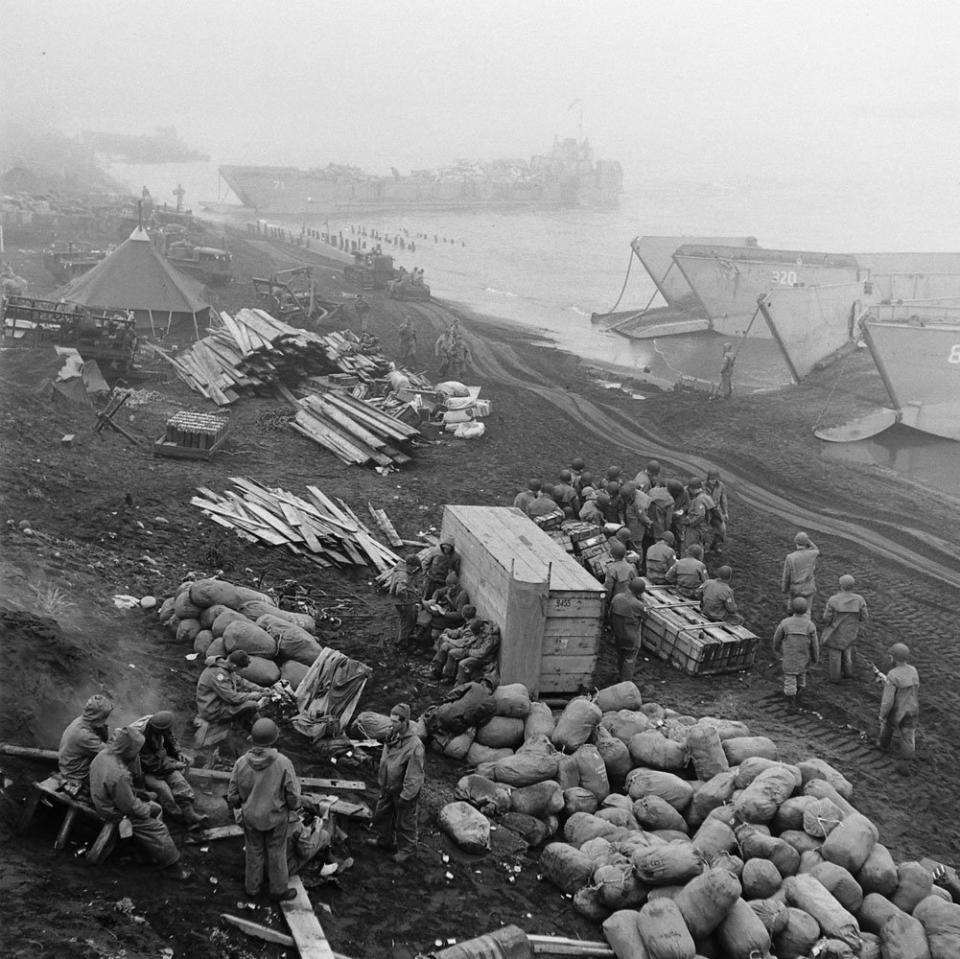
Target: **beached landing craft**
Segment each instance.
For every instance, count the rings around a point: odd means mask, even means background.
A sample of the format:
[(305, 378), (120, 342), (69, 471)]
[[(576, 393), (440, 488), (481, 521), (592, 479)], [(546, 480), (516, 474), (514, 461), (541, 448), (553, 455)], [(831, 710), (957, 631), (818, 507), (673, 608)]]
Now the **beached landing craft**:
[[(621, 296), (611, 310), (605, 313), (591, 315), (591, 321), (621, 335), (635, 339), (651, 339), (663, 336), (705, 331), (711, 329), (707, 313), (688, 282), (676, 265), (673, 255), (677, 248), (685, 244), (717, 244), (728, 246), (757, 244), (755, 238), (675, 236), (641, 236), (631, 241), (631, 256)], [(635, 256), (656, 286), (656, 292), (644, 308), (616, 312), (627, 285)], [(667, 307), (651, 307), (657, 292), (666, 303)]]

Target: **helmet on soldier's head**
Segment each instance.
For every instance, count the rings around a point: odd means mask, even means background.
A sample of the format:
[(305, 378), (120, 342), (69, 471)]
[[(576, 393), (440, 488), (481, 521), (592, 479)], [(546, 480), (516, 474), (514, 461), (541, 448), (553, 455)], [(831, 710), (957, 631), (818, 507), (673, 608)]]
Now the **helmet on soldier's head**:
[(629, 582), (629, 588), (635, 596), (640, 596), (646, 591), (646, 584), (644, 580), (638, 577)]
[(661, 470), (661, 464), (656, 459), (650, 459), (645, 466), (645, 472), (649, 475), (659, 474)]
[(839, 577), (839, 586), (843, 589), (851, 589), (855, 584), (855, 580), (853, 576), (848, 574), (845, 574)]
[(798, 596), (793, 598), (791, 601), (791, 610), (795, 613), (805, 613), (808, 609), (808, 603), (806, 599)]
[(562, 469), (558, 475), (562, 483), (570, 483), (572, 479), (572, 472), (568, 469)]
[(623, 543), (618, 540), (614, 540), (610, 545), (610, 552), (614, 559), (618, 560), (623, 559), (626, 554), (626, 549)]
[(571, 462), (571, 469), (578, 471), (582, 471), (585, 466), (585, 460), (579, 457), (575, 457)]
[(732, 576), (732, 568), (727, 565), (722, 565), (717, 571), (717, 578), (724, 581), (730, 580)]
[(908, 660), (910, 653), (910, 649), (906, 644), (900, 643), (895, 643), (890, 647), (889, 652), (890, 656), (897, 662), (905, 662)]

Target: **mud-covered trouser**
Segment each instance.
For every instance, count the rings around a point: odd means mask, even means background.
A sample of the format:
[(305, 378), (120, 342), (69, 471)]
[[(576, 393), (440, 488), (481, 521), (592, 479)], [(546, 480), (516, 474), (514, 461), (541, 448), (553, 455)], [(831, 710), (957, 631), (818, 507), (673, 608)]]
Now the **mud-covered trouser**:
[(799, 690), (806, 688), (806, 671), (799, 673), (783, 673), (783, 691), (786, 696), (795, 697)]
[(827, 657), (828, 679), (832, 682), (839, 682), (841, 678), (854, 678), (853, 645), (842, 650), (830, 648), (826, 650)]
[(626, 644), (616, 643), (616, 655), (617, 659), (619, 680), (622, 682), (632, 680), (634, 675), (636, 664), (640, 649), (639, 642)]
[(373, 813), (372, 824), (384, 842), (397, 846), (399, 850), (411, 852), (415, 850), (418, 838), (418, 797), (411, 800), (403, 800), (398, 793), (383, 792), (378, 799)]
[(899, 728), (901, 743), (901, 752), (904, 758), (913, 759), (916, 754), (916, 733), (918, 721), (916, 715), (908, 715), (901, 718), (897, 724), (889, 716), (882, 720), (879, 739), (880, 748), (886, 749), (890, 747), (894, 732)]
[(160, 819), (145, 817), (130, 820), (132, 825), (134, 841), (145, 851), (150, 861), (162, 867), (170, 866), (179, 860), (180, 854), (165, 824)]
[(265, 870), (270, 895), (280, 895), (288, 889), (289, 879), (287, 856), (287, 841), (288, 823), (284, 821), (270, 830), (255, 829), (244, 823), (245, 849), (245, 889), (248, 896), (257, 896), (263, 882)]
[(687, 526), (684, 530), (683, 544), (684, 550), (688, 549), (691, 545), (699, 545), (706, 551), (709, 544), (711, 529), (708, 525), (704, 524), (703, 525)]
[(189, 807), (195, 800), (194, 792), (180, 771), (174, 770), (162, 776), (145, 773), (143, 779), (147, 788), (156, 793), (158, 802), (166, 815), (179, 816), (184, 807)]
[(402, 645), (410, 643), (416, 635), (419, 604), (415, 603), (396, 605), (399, 619), (399, 624), (398, 643)]

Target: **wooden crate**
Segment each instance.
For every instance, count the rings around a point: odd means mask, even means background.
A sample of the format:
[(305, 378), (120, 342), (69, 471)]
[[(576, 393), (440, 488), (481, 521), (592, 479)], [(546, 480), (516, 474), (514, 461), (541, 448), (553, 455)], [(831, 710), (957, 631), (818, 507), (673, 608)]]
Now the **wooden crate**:
[(653, 585), (647, 580), (647, 588), (642, 598), (647, 608), (641, 635), (641, 646), (688, 675), (709, 675), (748, 669), (754, 665), (759, 639), (745, 627), (708, 621), (700, 612), (698, 602), (684, 598), (671, 587)]
[(495, 623), (501, 630), (500, 671), (503, 683), (522, 682), (535, 694), (576, 692), (591, 681), (600, 646), (603, 619), (604, 587), (544, 531), (519, 510), (509, 507), (446, 506), (444, 512), (441, 537), (452, 539), (462, 558), (461, 580), (481, 618)]

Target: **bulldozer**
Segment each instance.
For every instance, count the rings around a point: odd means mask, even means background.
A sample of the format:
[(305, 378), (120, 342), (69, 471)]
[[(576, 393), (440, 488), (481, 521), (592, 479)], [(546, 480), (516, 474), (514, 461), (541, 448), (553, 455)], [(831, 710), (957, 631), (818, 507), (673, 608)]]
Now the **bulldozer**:
[(357, 251), (352, 253), (353, 263), (344, 267), (344, 279), (363, 290), (386, 289), (389, 282), (397, 277), (397, 272), (393, 265), (393, 257), (380, 253)]

